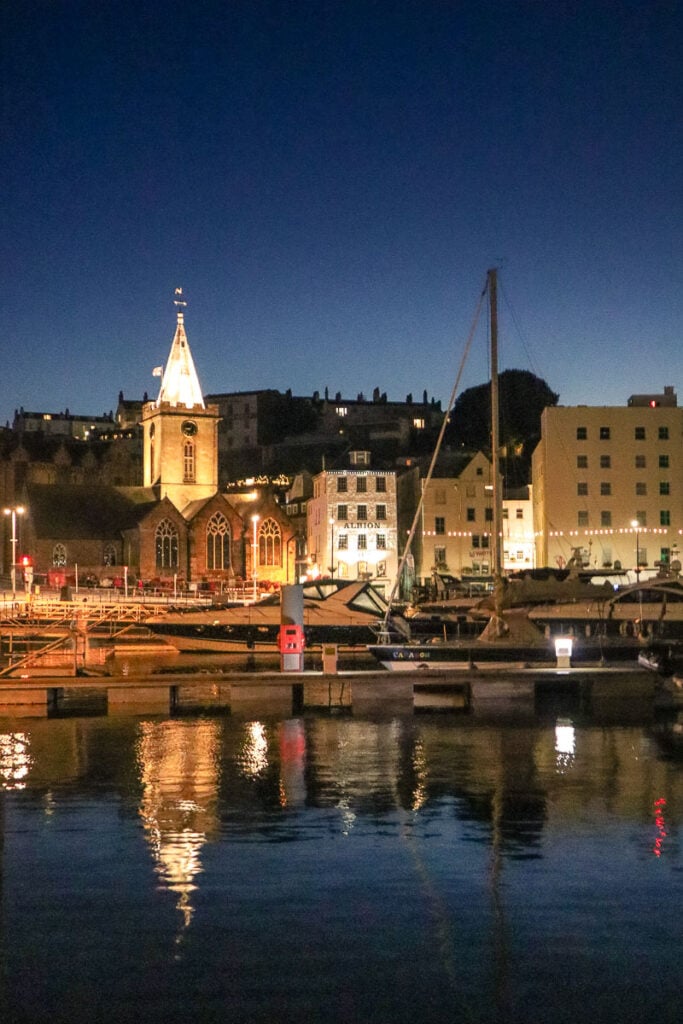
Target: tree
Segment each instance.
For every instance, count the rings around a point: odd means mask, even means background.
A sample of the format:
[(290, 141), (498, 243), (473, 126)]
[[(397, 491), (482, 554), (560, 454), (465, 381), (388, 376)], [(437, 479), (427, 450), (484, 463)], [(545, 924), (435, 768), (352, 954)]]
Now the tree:
[[(501, 448), (507, 449), (509, 457), (516, 454), (528, 460), (540, 437), (540, 418), (545, 407), (557, 405), (559, 395), (551, 391), (546, 382), (528, 371), (514, 370), (503, 371), (499, 376), (499, 427)], [(457, 399), (452, 410), (445, 437), (448, 445), (483, 451), (490, 456), (491, 444), (491, 387), (488, 383), (465, 390)]]

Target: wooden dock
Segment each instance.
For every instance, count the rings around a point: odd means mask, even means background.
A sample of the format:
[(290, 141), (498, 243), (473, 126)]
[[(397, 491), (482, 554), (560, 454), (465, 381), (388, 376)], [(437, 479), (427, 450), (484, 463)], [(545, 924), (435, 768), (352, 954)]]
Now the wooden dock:
[(486, 714), (498, 710), (532, 714), (538, 698), (548, 692), (572, 694), (594, 706), (599, 703), (656, 707), (657, 675), (637, 667), (627, 669), (598, 667), (560, 670), (544, 668), (427, 674), (423, 672), (350, 671), (327, 674), (320, 672), (256, 672), (130, 675), (124, 676), (41, 676), (0, 680), (0, 717), (34, 717), (62, 713), (68, 704), (88, 697), (97, 699), (109, 714), (150, 714), (167, 715), (194, 709), (223, 709), (232, 714), (261, 715), (290, 715), (316, 708), (347, 711), (355, 715), (411, 713), (423, 710), (460, 710)]

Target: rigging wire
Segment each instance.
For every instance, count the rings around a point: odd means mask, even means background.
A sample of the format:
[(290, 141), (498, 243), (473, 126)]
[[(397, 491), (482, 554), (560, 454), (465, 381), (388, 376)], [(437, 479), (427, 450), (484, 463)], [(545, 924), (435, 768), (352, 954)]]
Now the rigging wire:
[(480, 316), (482, 305), (488, 289), (488, 276), (481, 292), (450, 397), (445, 411), (437, 440), (425, 479), (421, 494), (409, 532), (405, 547), (398, 566), (395, 580), (388, 601), (382, 629), (382, 634), (387, 635), (388, 622), (394, 600), (397, 592), (404, 568), (408, 558), (423, 506), (425, 493), (433, 474), (445, 432), (456, 397), (458, 393), (462, 376), (471, 347)]

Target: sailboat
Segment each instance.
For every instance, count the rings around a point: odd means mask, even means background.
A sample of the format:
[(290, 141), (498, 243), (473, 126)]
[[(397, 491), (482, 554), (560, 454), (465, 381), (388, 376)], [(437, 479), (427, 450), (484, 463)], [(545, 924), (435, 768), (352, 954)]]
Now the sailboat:
[[(380, 628), (377, 641), (367, 649), (380, 664), (392, 671), (411, 671), (417, 668), (447, 670), (475, 665), (480, 662), (487, 664), (558, 665), (558, 639), (566, 661), (568, 649), (575, 661), (600, 663), (604, 660), (606, 643), (600, 630), (581, 636), (554, 636), (544, 623), (536, 624), (529, 616), (530, 603), (516, 600), (515, 593), (521, 590), (516, 581), (504, 579), (502, 561), (502, 483), (500, 468), (498, 357), (497, 269), (488, 270), (463, 359), (466, 358), (485, 297), (489, 300), (491, 382), (492, 520), (491, 548), (493, 568), (493, 600), (489, 606), (482, 602), (478, 610), (485, 623), (478, 635), (462, 638), (435, 637), (418, 641), (392, 642), (388, 629)], [(438, 438), (397, 574), (399, 580), (420, 519), (425, 494), (433, 473), (462, 372), (461, 365)], [(637, 637), (621, 637), (609, 644), (610, 657), (635, 660), (640, 645)], [(604, 589), (585, 581), (580, 583), (583, 601), (597, 600), (603, 607), (608, 595)], [(395, 598), (398, 581), (388, 599), (389, 612)]]

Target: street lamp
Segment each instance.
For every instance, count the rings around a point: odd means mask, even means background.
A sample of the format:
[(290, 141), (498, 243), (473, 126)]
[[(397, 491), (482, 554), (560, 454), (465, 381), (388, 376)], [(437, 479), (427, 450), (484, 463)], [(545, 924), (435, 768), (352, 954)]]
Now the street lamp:
[(334, 559), (334, 519), (330, 516), (329, 522), (331, 534), (331, 555), (330, 553), (331, 563), (329, 569), (331, 574), (331, 578), (333, 579), (335, 570)]
[(638, 519), (631, 520), (631, 526), (635, 532), (636, 568), (635, 566), (636, 576), (636, 582), (639, 582), (639, 575), (640, 571), (639, 562), (640, 557), (639, 540), (639, 529), (640, 525)]
[(23, 515), (25, 510), (23, 506), (13, 506), (4, 509), (4, 514), (11, 516), (11, 537), (12, 559), (11, 573), (12, 593), (12, 600), (16, 601), (16, 557), (17, 535), (17, 523), (16, 519), (17, 515)]
[(252, 520), (253, 531), (252, 550), (252, 565), (253, 587), (253, 599), (255, 603), (257, 599), (257, 528), (260, 517), (258, 514), (253, 514), (251, 518)]

